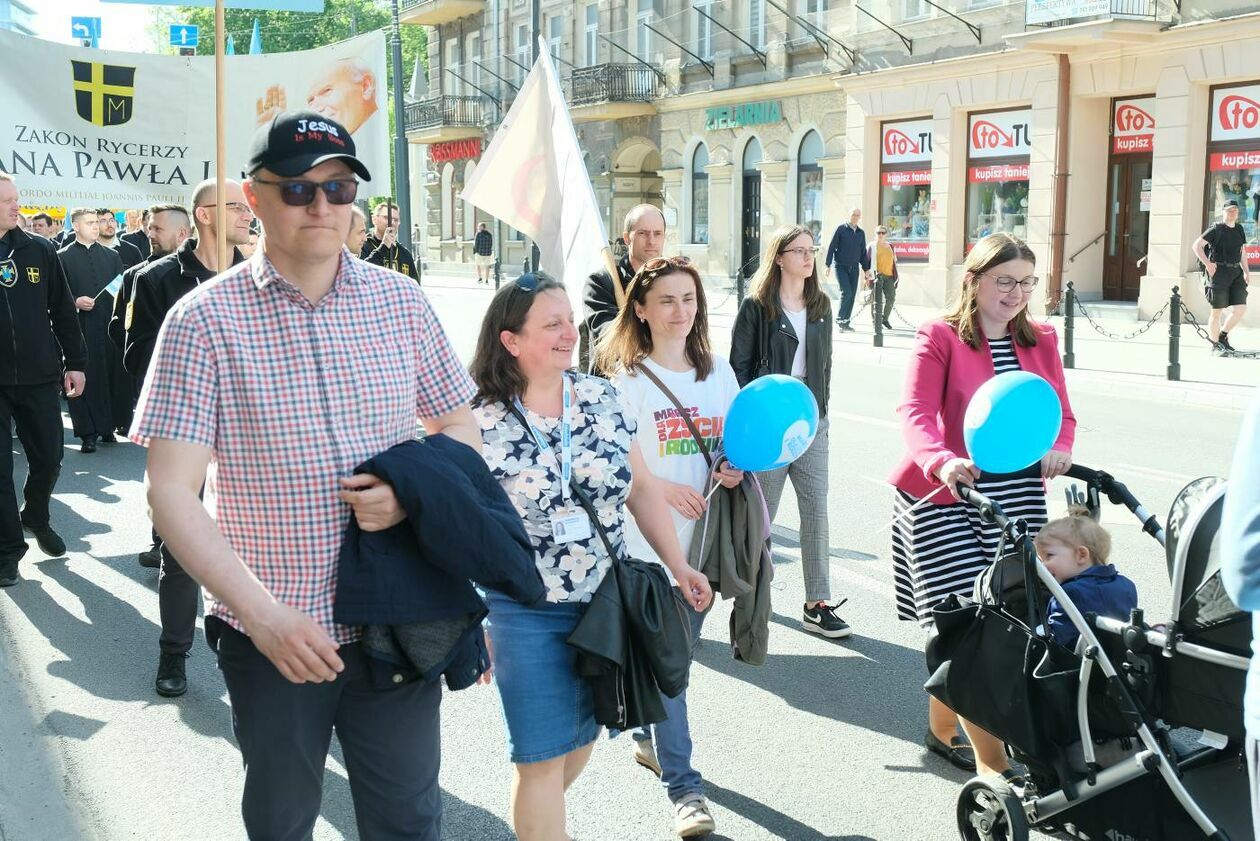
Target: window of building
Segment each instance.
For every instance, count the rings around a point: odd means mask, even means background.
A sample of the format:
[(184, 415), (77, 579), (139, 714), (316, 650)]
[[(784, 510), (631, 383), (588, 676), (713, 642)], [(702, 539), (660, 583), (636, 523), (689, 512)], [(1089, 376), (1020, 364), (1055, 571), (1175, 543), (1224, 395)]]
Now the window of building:
[(902, 19), (907, 21), (927, 17), (930, 12), (930, 6), (923, 0), (902, 0)]
[(561, 53), (563, 40), (563, 26), (564, 20), (561, 15), (555, 15), (549, 18), (548, 41), (548, 47), (553, 59), (558, 63), (561, 57)]
[[(463, 225), (462, 239), (470, 241), (475, 237), (476, 229), (476, 208), (470, 203), (462, 201)], [(476, 162), (470, 160), (465, 164), (462, 184), (469, 184), (473, 177), (476, 167)]]
[(597, 3), (591, 3), (585, 6), (584, 54), (583, 58), (585, 66), (595, 66), (598, 62), (598, 22), (599, 12)]
[(651, 31), (647, 25), (653, 22), (654, 13), (653, 0), (637, 0), (636, 27), (636, 42), (635, 51), (640, 60), (651, 63), (652, 52)]
[(1007, 232), (1021, 239), (1027, 239), (1027, 217), (1029, 210), (1029, 168), (1031, 109), (970, 114), (968, 135), (967, 196), (967, 211), (964, 248), (968, 251), (975, 242), (992, 233)]
[(805, 16), (808, 21), (821, 28), (825, 29), (826, 21), (827, 0), (805, 0), (804, 5)]
[(757, 48), (764, 48), (766, 36), (765, 0), (749, 0), (749, 41)]
[(820, 135), (811, 129), (804, 137), (799, 148), (798, 159), (797, 191), (798, 201), (796, 220), (798, 224), (808, 227), (812, 232), (815, 244), (821, 244), (823, 209), (823, 171), (819, 163), (820, 158), (824, 156), (824, 147)]
[(927, 119), (883, 123), (881, 127), (880, 188), (880, 210), (877, 222), (888, 230), (888, 240), (899, 259), (907, 261), (927, 260), (929, 248), (932, 163), (932, 121)]
[(441, 196), (441, 239), (446, 240), (454, 240), (456, 231), (455, 222), (455, 197), (454, 168), (452, 164), (447, 163), (442, 167), (440, 184)]
[(691, 243), (709, 244), (709, 177), (705, 168), (709, 163), (709, 156), (706, 145), (701, 143), (696, 148), (692, 158), (691, 175)]
[[(481, 38), (479, 32), (469, 35), (467, 53), (468, 61), (466, 65), (467, 72), (465, 76), (478, 87), (484, 87), (481, 64), (482, 54)], [(472, 90), (471, 95), (480, 96), (480, 91)]]
[(1221, 220), (1221, 207), (1227, 201), (1236, 201), (1240, 210), (1238, 224), (1242, 226), (1246, 236), (1245, 255), (1251, 268), (1260, 267), (1260, 105), (1260, 82), (1213, 89), (1208, 143), (1207, 182), (1205, 192), (1204, 229)]
[(444, 69), (454, 71), (445, 73), (445, 90), (454, 95), (459, 96), (464, 95), (464, 85), (454, 73), (462, 73), (457, 60), (459, 42), (455, 39), (447, 42), (445, 46), (445, 54)]
[(694, 51), (701, 57), (707, 59), (712, 56), (713, 48), (713, 23), (705, 14), (712, 14), (712, 0), (694, 0), (693, 4), (696, 11), (695, 18), (695, 38)]
[(516, 61), (519, 66), (516, 73), (518, 86), (523, 83), (526, 73), (525, 68), (531, 65), (531, 56), (529, 27), (523, 24), (517, 26), (515, 42)]

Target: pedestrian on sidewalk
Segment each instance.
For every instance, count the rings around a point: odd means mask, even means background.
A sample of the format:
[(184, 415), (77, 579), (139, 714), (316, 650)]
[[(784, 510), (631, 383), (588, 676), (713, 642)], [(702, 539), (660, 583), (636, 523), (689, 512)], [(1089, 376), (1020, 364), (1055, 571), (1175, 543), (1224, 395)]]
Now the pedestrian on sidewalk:
[(391, 486), (366, 474), (352, 476), (356, 465), (415, 436), (418, 418), (429, 435), (445, 434), (479, 450), (481, 443), (470, 409), (473, 387), (421, 290), (409, 278), (353, 258), (343, 243), (360, 178), (370, 177), (346, 128), (313, 111), (281, 112), (260, 127), (253, 138), (243, 190), (248, 206), (264, 223), (256, 255), (189, 293), (166, 316), (138, 409), (132, 439), (148, 446), (148, 499), (159, 532), (184, 567), (207, 591), (206, 633), (229, 691), (234, 731), (246, 768), (241, 810), (251, 839), (309, 838), (320, 811), (326, 757), (334, 729), (344, 753), (360, 838), (440, 839), (441, 793), (438, 784), (440, 683), (414, 681), (380, 692), (370, 682), (360, 629), (332, 620), (339, 554), (350, 516), (366, 531), (381, 531), (404, 519)]
[(612, 384), (598, 377), (570, 372), (577, 337), (571, 304), (562, 284), (545, 275), (527, 273), (496, 291), (483, 321), (471, 369), (479, 390), (473, 407), (485, 442), (483, 453), (490, 470), (513, 501), (535, 546), (538, 569), (549, 592), (542, 606), (524, 605), (493, 591), (486, 591), (489, 634), (514, 775), (511, 791), (512, 825), (520, 841), (558, 841), (565, 838), (565, 792), (584, 769), (599, 731), (592, 687), (576, 670), (576, 650), (565, 643), (615, 562), (579, 500), (578, 490), (591, 500), (614, 550), (625, 555), (626, 512), (633, 517), (656, 557), (660, 557), (695, 612), (708, 608), (712, 594), (706, 577), (687, 565), (660, 482), (649, 470), (636, 439), (637, 421), (622, 404)]
[(74, 435), (80, 439), (82, 454), (96, 453), (98, 443), (111, 444), (116, 442), (115, 402), (112, 395), (119, 384), (114, 382), (116, 370), (110, 363), (108, 329), (115, 297), (106, 290), (116, 279), (120, 282), (124, 267), (118, 252), (99, 243), (99, 226), (97, 209), (77, 208), (70, 213), (74, 234), (73, 240), (58, 252), (73, 295), (88, 356), (87, 384), (81, 398), (68, 404)]
[[(634, 275), (646, 262), (661, 256), (665, 240), (666, 224), (663, 212), (653, 204), (641, 204), (631, 208), (623, 220), (623, 239), (627, 246), (625, 253), (616, 261), (621, 289), (625, 289)], [(580, 330), (579, 366), (582, 371), (602, 376), (595, 363), (596, 347), (618, 313), (617, 301), (613, 280), (607, 269), (601, 269), (590, 275), (584, 290), (584, 312)]]
[(1229, 341), (1228, 335), (1241, 321), (1245, 313), (1250, 272), (1245, 253), (1246, 235), (1239, 221), (1239, 207), (1236, 201), (1230, 200), (1223, 203), (1221, 209), (1222, 221), (1214, 224), (1193, 242), (1193, 251), (1204, 267), (1208, 280), (1205, 290), (1211, 309), (1207, 332), (1217, 354), (1232, 353), (1236, 350)]
[(486, 224), (483, 222), (478, 224), (478, 229), (474, 239), (474, 260), (477, 272), (479, 284), (489, 284), (492, 280), (494, 261), (493, 236), (488, 230)]
[[(673, 526), (681, 545), (690, 548), (696, 524), (708, 506), (705, 497), (712, 456), (720, 447), (724, 419), (740, 386), (728, 361), (711, 353), (705, 293), (699, 273), (686, 257), (651, 259), (636, 273), (626, 292), (627, 306), (619, 313), (598, 352), (598, 366), (613, 375), (623, 406), (637, 422), (643, 459), (670, 505)], [(636, 761), (659, 776), (673, 807), (676, 834), (687, 839), (716, 831), (713, 817), (704, 794), (703, 777), (691, 766), (692, 742), (688, 718), (687, 690), (675, 698), (661, 695), (668, 719), (633, 733)], [(627, 522), (627, 550), (632, 557), (661, 563), (636, 521)], [(726, 463), (716, 476), (724, 487), (738, 487), (744, 474)], [(699, 640), (706, 611), (689, 614), (693, 647)]]
[[(903, 401), (898, 410), (908, 451), (889, 478), (895, 489), (892, 546), (897, 617), (931, 628), (933, 607), (951, 594), (970, 597), (976, 577), (992, 563), (1002, 531), (959, 500), (957, 484), (973, 486), (1009, 511), (1018, 511), (1030, 527), (1030, 539), (1047, 522), (1046, 482), (1071, 467), (1076, 424), (1069, 401), (1054, 327), (1032, 321), (1026, 309), (1039, 280), (1035, 273), (1035, 256), (1025, 243), (1006, 233), (997, 233), (982, 238), (968, 254), (959, 299), (948, 313), (919, 327), (907, 374)], [(1039, 474), (1024, 478), (986, 477), (966, 455), (962, 421), (972, 397), (983, 383), (997, 374), (1021, 370), (1040, 375), (1054, 387), (1062, 404), (1063, 421), (1059, 438), (1041, 462)], [(1011, 775), (1002, 741), (960, 719), (936, 699), (930, 698), (925, 746), (960, 768), (992, 774)], [(956, 734), (960, 723), (970, 740), (970, 746)]]
[(893, 248), (887, 241), (887, 228), (882, 225), (876, 229), (877, 240), (868, 247), (868, 263), (873, 269), (873, 280), (866, 285), (878, 290), (878, 298), (882, 303), (882, 310), (877, 312), (875, 306), (876, 297), (872, 297), (872, 320), (881, 324), (884, 329), (893, 329), (889, 319), (894, 307), (899, 276), (896, 254)]
[(852, 332), (850, 321), (858, 289), (859, 276), (869, 276), (871, 265), (865, 233), (859, 224), (862, 214), (861, 209), (856, 207), (851, 210), (848, 222), (837, 226), (825, 257), (825, 266), (829, 269), (834, 265), (840, 292), (840, 299), (837, 325), (842, 332)]
[[(64, 433), (58, 396), (62, 387), (73, 403), (83, 393), (87, 354), (69, 285), (53, 244), (41, 236), (26, 233), (18, 227), (19, 193), (14, 177), (0, 171), (0, 289), (7, 321), (0, 329), (10, 335), (0, 342), (0, 451), (0, 587), (14, 586), (19, 580), (18, 565), (28, 548), (23, 529), (31, 530), (41, 551), (53, 557), (65, 554), (65, 543), (51, 525), (49, 503), (59, 474), (64, 446)], [(13, 429), (21, 442), (28, 466), (20, 512), (13, 477)]]
[(791, 478), (800, 513), (800, 545), (805, 588), (802, 622), (804, 630), (835, 640), (851, 635), (851, 627), (841, 618), (831, 601), (828, 496), (829, 424), (828, 409), (833, 358), (830, 299), (823, 290), (818, 275), (811, 231), (806, 226), (782, 226), (771, 235), (749, 291), (736, 316), (729, 359), (741, 387), (764, 374), (786, 374), (802, 380), (814, 395), (820, 412), (816, 436), (808, 449), (790, 465), (757, 475), (765, 494), (770, 520), (774, 522), (786, 481)]
[[(217, 245), (217, 208), (220, 203), (216, 179), (206, 179), (195, 187), (190, 196), (196, 236), (182, 239), (172, 253), (148, 266), (135, 279), (134, 303), (124, 362), (142, 380), (147, 377), (161, 326), (170, 310), (187, 294), (220, 272)], [(158, 597), (160, 613), (159, 657), (154, 687), (160, 697), (179, 697), (187, 691), (186, 662), (193, 645), (199, 593), (198, 583), (187, 573), (155, 527), (159, 557)], [(250, 227), (254, 218), (239, 182), (225, 178), (223, 200), (227, 220), (226, 242), (233, 250), (229, 257), (232, 266), (245, 261), (238, 247), (248, 240)], [(183, 221), (179, 212), (170, 211), (164, 214)], [(173, 236), (162, 247), (177, 239)]]

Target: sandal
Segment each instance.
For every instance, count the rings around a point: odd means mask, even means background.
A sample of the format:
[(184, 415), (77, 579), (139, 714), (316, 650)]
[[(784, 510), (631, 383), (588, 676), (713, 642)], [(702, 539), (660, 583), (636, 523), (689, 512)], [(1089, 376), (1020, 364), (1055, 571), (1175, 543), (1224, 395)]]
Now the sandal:
[(944, 758), (956, 767), (966, 771), (975, 771), (976, 767), (973, 748), (960, 736), (952, 737), (948, 745), (929, 730), (925, 735), (924, 744), (928, 750)]

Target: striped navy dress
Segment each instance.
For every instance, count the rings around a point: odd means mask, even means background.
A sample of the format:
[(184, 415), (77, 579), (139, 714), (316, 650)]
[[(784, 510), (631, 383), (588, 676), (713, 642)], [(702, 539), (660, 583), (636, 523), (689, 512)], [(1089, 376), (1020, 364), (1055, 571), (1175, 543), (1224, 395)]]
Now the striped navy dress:
[[(978, 514), (973, 508), (951, 500), (950, 504), (928, 504), (901, 520), (894, 526), (892, 537), (896, 606), (898, 619), (916, 621), (925, 627), (932, 623), (932, 607), (952, 593), (971, 598), (974, 582), (979, 573), (993, 561), (1001, 531), (996, 525), (982, 523)], [(1009, 516), (1025, 518), (1032, 536), (1047, 522), (1046, 496), (1043, 480), (1032, 477), (994, 481), (981, 479), (975, 487), (1000, 505)], [(1003, 339), (988, 341), (996, 374), (1021, 370), (1009, 336)], [(894, 515), (900, 516), (920, 500), (898, 489), (894, 501)], [(943, 490), (940, 498), (950, 499)]]

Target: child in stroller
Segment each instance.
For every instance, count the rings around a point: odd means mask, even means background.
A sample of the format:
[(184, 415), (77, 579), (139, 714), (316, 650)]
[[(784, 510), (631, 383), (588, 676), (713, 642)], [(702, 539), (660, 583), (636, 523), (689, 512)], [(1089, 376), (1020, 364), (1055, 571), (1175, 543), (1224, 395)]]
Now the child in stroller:
[[(1118, 573), (1113, 565), (1108, 562), (1111, 546), (1110, 534), (1092, 517), (1088, 507), (1071, 505), (1066, 516), (1047, 523), (1036, 536), (1034, 543), (1039, 558), (1081, 613), (1126, 620), (1137, 606), (1136, 587), (1130, 579)], [(1047, 609), (1047, 627), (1054, 640), (1067, 649), (1074, 649), (1081, 633), (1068, 618), (1063, 606), (1052, 596)]]

